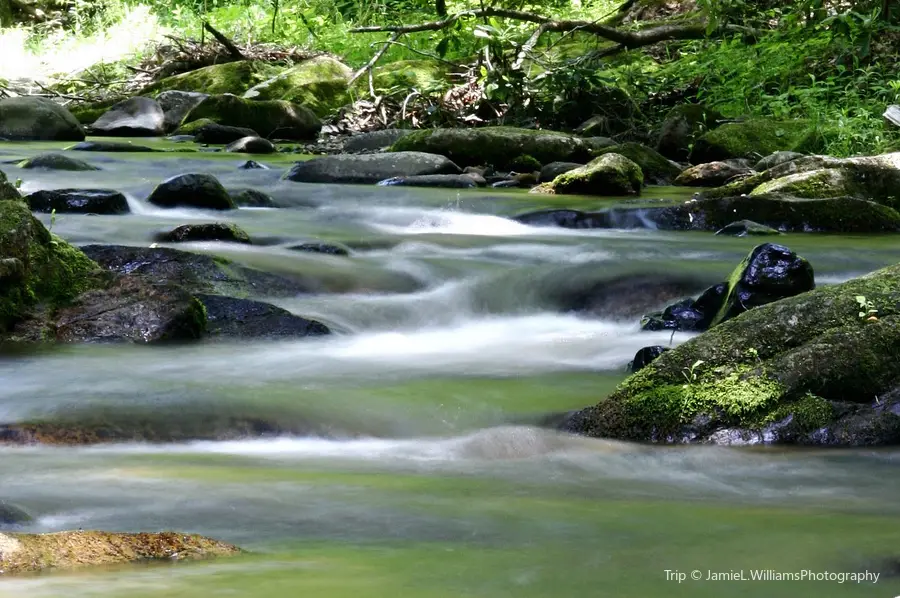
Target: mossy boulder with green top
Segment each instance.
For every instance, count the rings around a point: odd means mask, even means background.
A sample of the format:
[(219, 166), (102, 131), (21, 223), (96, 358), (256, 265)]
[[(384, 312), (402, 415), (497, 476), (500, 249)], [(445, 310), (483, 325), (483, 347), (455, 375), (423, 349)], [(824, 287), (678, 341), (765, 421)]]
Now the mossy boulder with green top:
[(597, 158), (586, 165), (566, 172), (556, 177), (550, 184), (553, 193), (564, 194), (599, 195), (610, 196), (639, 194), (643, 183), (643, 176), (642, 169), (635, 163), (624, 156), (614, 153), (607, 153)]
[[(403, 60), (382, 64), (374, 68), (372, 74), (373, 86), (376, 92), (399, 92), (404, 90), (408, 93), (415, 89), (421, 92), (446, 86), (447, 66), (433, 60)], [(358, 94), (369, 95), (368, 75), (363, 75), (357, 79), (354, 85), (354, 91)]]
[(264, 61), (245, 60), (213, 65), (162, 79), (142, 89), (138, 95), (151, 95), (170, 90), (174, 90), (212, 94), (224, 94), (229, 93), (239, 95), (251, 88), (279, 74), (285, 68), (272, 65)]
[(689, 160), (693, 165), (736, 158), (745, 158), (757, 160), (779, 150), (793, 150), (811, 128), (810, 121), (804, 120), (780, 121), (762, 118), (756, 118), (743, 121), (723, 124), (697, 138), (689, 155)]
[(413, 151), (444, 155), (461, 167), (490, 165), (500, 169), (506, 169), (522, 160), (522, 156), (529, 156), (542, 165), (557, 161), (586, 162), (589, 157), (589, 149), (579, 137), (559, 132), (499, 126), (467, 129), (433, 129), (417, 131), (401, 138), (391, 147), (391, 151)]
[(653, 149), (638, 143), (628, 142), (593, 151), (595, 157), (610, 153), (614, 153), (624, 156), (641, 167), (645, 184), (666, 185), (671, 183), (681, 172), (681, 168)]
[(592, 436), (661, 443), (767, 444), (835, 445), (852, 446), (900, 444), (900, 368), (895, 357), (900, 353), (900, 264), (843, 283), (819, 288), (751, 310), (718, 325), (663, 355), (623, 382), (605, 401), (572, 415), (563, 426), (570, 431)]
[(231, 94), (212, 95), (191, 110), (185, 118), (185, 124), (205, 118), (222, 125), (251, 129), (263, 137), (302, 140), (315, 139), (321, 128), (321, 123), (316, 115), (306, 107), (281, 100), (258, 101), (241, 98)]
[(352, 101), (348, 84), (353, 70), (338, 60), (329, 56), (319, 56), (303, 62), (251, 88), (243, 94), (244, 99), (263, 100), (282, 100), (308, 107), (317, 117), (324, 117), (335, 112)]

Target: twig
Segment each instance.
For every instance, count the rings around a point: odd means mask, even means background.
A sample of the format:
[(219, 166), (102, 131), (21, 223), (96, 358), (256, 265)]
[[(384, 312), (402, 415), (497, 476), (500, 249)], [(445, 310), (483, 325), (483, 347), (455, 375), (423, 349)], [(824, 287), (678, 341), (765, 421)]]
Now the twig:
[(203, 29), (207, 31), (221, 44), (226, 48), (231, 55), (233, 57), (237, 60), (247, 60), (243, 53), (239, 50), (235, 44), (224, 35), (210, 25), (209, 22), (204, 21), (203, 25)]
[(408, 51), (448, 65), (454, 67), (458, 66), (455, 63), (445, 60), (436, 55), (432, 54), (412, 48), (406, 44), (396, 41), (387, 40), (386, 42), (380, 42), (389, 45), (394, 45), (406, 48)]
[(403, 33), (401, 32), (394, 32), (387, 42), (381, 42), (383, 45), (373, 56), (366, 65), (365, 65), (352, 76), (348, 83), (350, 85), (364, 73), (371, 70), (375, 64), (386, 52), (394, 42), (396, 42)]

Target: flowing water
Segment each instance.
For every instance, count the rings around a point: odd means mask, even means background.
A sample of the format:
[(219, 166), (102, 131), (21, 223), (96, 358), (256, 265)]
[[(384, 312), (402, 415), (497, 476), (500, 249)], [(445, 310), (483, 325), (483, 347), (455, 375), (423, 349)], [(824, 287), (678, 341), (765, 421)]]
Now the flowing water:
[[(3, 165), (10, 179), (22, 178), (22, 191), (67, 187), (115, 188), (127, 193), (133, 214), (122, 216), (57, 215), (52, 230), (72, 242), (149, 245), (155, 232), (189, 222), (230, 220), (266, 244), (243, 247), (197, 242), (186, 247), (272, 271), (303, 275), (319, 293), (269, 300), (295, 313), (324, 321), (337, 332), (328, 338), (260, 342), (209, 342), (173, 347), (75, 346), (0, 356), (0, 422), (83, 414), (177, 418), (226, 412), (261, 413), (310, 425), (310, 436), (168, 445), (129, 444), (76, 448), (0, 448), (0, 497), (37, 515), (25, 531), (88, 529), (196, 532), (236, 543), (250, 552), (235, 559), (174, 566), (139, 566), (19, 578), (0, 581), (0, 596), (342, 597), (719, 596), (897, 596), (900, 592), (900, 453), (894, 451), (742, 450), (708, 447), (651, 447), (567, 436), (533, 426), (544, 415), (583, 407), (602, 399), (624, 376), (624, 367), (640, 346), (683, 342), (688, 336), (639, 332), (636, 318), (608, 319), (565, 313), (560, 297), (627, 273), (694, 276), (698, 289), (724, 278), (756, 241), (645, 230), (575, 231), (524, 226), (506, 217), (537, 206), (599, 207), (604, 201), (530, 196), (522, 193), (312, 185), (279, 181), (288, 159), (275, 156), (272, 170), (238, 170), (234, 154), (76, 154), (104, 168), (95, 172), (42, 172)], [(199, 170), (216, 174), (228, 188), (253, 187), (269, 192), (284, 207), (220, 213), (156, 209), (144, 201), (154, 185), (168, 175)], [(813, 263), (819, 284), (834, 283), (900, 260), (897, 237), (789, 236), (779, 239)], [(706, 581), (707, 571), (881, 572), (878, 583)], [(311, 240), (344, 243), (354, 251), (350, 258), (290, 251), (288, 244)], [(33, 155), (53, 145), (0, 144), (0, 161)], [(690, 197), (683, 189), (650, 189), (648, 196)]]

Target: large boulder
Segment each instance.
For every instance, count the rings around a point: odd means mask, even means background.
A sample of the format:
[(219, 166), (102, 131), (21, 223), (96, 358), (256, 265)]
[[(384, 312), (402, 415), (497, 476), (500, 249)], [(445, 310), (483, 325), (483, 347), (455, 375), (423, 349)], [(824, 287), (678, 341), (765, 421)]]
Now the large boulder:
[(643, 183), (643, 176), (642, 169), (636, 164), (624, 156), (614, 153), (605, 153), (586, 165), (566, 172), (555, 178), (550, 185), (553, 192), (564, 194), (599, 195), (613, 196), (639, 194)]
[(640, 441), (676, 443), (757, 444), (778, 443), (851, 446), (900, 444), (900, 370), (895, 359), (900, 350), (900, 266), (893, 266), (844, 283), (824, 287), (754, 309), (721, 324), (662, 355), (622, 383), (607, 399), (570, 417), (564, 426), (568, 430), (588, 435)]
[(734, 271), (727, 281), (710, 287), (696, 300), (688, 299), (669, 306), (663, 311), (643, 317), (641, 327), (645, 330), (673, 330), (702, 331), (733, 318), (750, 309), (811, 290), (815, 287), (813, 269), (807, 261), (784, 246), (768, 243), (756, 247)]
[(175, 90), (208, 94), (242, 94), (252, 87), (278, 74), (283, 69), (263, 61), (246, 60), (217, 64), (161, 79), (146, 87), (140, 91), (140, 95), (149, 96), (170, 90)]
[(162, 182), (153, 190), (148, 198), (149, 203), (163, 208), (190, 207), (201, 209), (218, 210), (228, 210), (235, 209), (236, 205), (227, 191), (214, 176), (203, 173), (189, 173), (174, 176)]
[(323, 336), (331, 333), (330, 329), (320, 322), (303, 318), (281, 308), (262, 302), (216, 295), (202, 294), (197, 296), (205, 307), (209, 322), (208, 331), (209, 337), (227, 339), (252, 338), (290, 338)]
[(738, 122), (726, 123), (704, 134), (695, 141), (689, 156), (691, 164), (699, 164), (736, 158), (759, 159), (780, 150), (792, 150), (811, 126), (807, 120), (779, 121), (762, 118), (756, 118)]
[(443, 155), (461, 166), (491, 165), (499, 169), (505, 169), (523, 156), (530, 156), (542, 164), (558, 161), (586, 162), (590, 152), (580, 138), (559, 132), (501, 127), (485, 127), (468, 129), (434, 129), (418, 131), (403, 137), (391, 147), (391, 152), (416, 151)]
[(174, 561), (208, 559), (212, 557), (236, 555), (241, 551), (238, 547), (205, 537), (173, 532), (149, 533), (126, 533), (79, 530), (44, 534), (24, 534), (12, 533), (0, 534), (0, 571), (6, 574), (32, 573), (37, 571), (75, 569), (93, 566), (106, 566), (155, 561), (170, 563)]
[(165, 118), (164, 112), (156, 100), (150, 98), (137, 96), (122, 101), (114, 105), (90, 126), (92, 134), (129, 137), (138, 136), (160, 136), (166, 131), (164, 122)]
[(46, 98), (26, 97), (0, 98), (0, 138), (12, 140), (82, 141), (85, 137), (84, 131), (78, 120), (64, 107)]
[(326, 156), (296, 163), (283, 178), (296, 182), (319, 183), (373, 184), (390, 178), (423, 175), (448, 174), (461, 174), (459, 167), (449, 159), (441, 155), (410, 151), (375, 154)]
[(229, 94), (209, 96), (194, 108), (185, 118), (185, 123), (206, 118), (223, 125), (253, 129), (263, 137), (302, 140), (315, 139), (321, 128), (321, 121), (306, 107), (280, 100), (257, 101), (245, 99)]
[(594, 152), (594, 156), (601, 156), (605, 154), (614, 153), (624, 156), (639, 166), (643, 175), (643, 184), (668, 185), (681, 173), (681, 168), (654, 150), (638, 143), (628, 142), (601, 149)]
[(308, 107), (317, 117), (325, 117), (351, 102), (349, 83), (352, 73), (351, 68), (331, 56), (322, 55), (307, 60), (253, 87), (243, 94), (243, 98), (257, 100), (281, 100)]
[(15, 325), (28, 317), (32, 308), (39, 305), (49, 311), (70, 301), (82, 293), (98, 285), (95, 273), (98, 266), (80, 251), (51, 234), (32, 214), (24, 201), (0, 201), (0, 336), (12, 330)]
[(52, 190), (39, 190), (28, 195), (24, 198), (32, 211), (37, 212), (49, 213), (53, 212), (64, 213), (99, 214), (122, 214), (130, 212), (127, 199), (122, 193), (113, 190), (93, 189), (56, 189)]
[(718, 111), (699, 104), (684, 104), (671, 109), (664, 120), (656, 146), (657, 151), (664, 156), (672, 160), (683, 161), (687, 160), (692, 145), (697, 137), (718, 126), (723, 117)]
[(160, 93), (155, 99), (164, 113), (163, 127), (166, 132), (171, 132), (178, 128), (184, 119), (191, 110), (208, 97), (209, 93), (204, 93), (191, 91), (171, 90)]

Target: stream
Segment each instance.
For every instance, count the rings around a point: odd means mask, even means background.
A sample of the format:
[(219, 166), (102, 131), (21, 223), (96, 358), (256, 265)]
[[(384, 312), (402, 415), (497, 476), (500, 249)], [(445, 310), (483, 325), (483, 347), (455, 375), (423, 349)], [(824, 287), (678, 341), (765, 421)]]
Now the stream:
[[(174, 346), (84, 345), (0, 354), (0, 423), (76, 414), (171, 418), (233, 412), (265, 413), (307, 424), (318, 433), (304, 437), (159, 445), (125, 444), (78, 448), (0, 447), (0, 498), (36, 515), (24, 532), (82, 529), (192, 532), (235, 543), (249, 552), (234, 559), (179, 565), (143, 565), (0, 580), (0, 597), (101, 597), (475, 597), (829, 596), (891, 597), (900, 595), (900, 454), (897, 450), (814, 450), (644, 446), (564, 435), (535, 425), (542, 417), (597, 403), (625, 377), (625, 366), (642, 346), (685, 342), (691, 335), (640, 332), (637, 317), (617, 318), (567, 312), (559, 306), (567, 294), (616, 277), (636, 275), (693, 277), (698, 290), (724, 279), (759, 240), (645, 230), (571, 230), (520, 225), (508, 216), (540, 207), (598, 208), (609, 199), (538, 196), (507, 190), (462, 190), (303, 184), (279, 180), (296, 156), (255, 156), (271, 170), (238, 170), (246, 156), (210, 153), (117, 154), (70, 152), (103, 170), (87, 172), (27, 170), (1, 163), (10, 181), (21, 178), (23, 193), (52, 188), (111, 188), (127, 194), (132, 214), (114, 216), (40, 215), (53, 232), (75, 244), (150, 245), (155, 233), (193, 222), (223, 221), (238, 224), (260, 244), (188, 243), (176, 247), (225, 257), (262, 270), (303, 275), (318, 292), (294, 297), (255, 297), (327, 324), (336, 334), (311, 339), (199, 343)], [(812, 262), (818, 284), (836, 283), (900, 261), (897, 236), (785, 235), (777, 239)], [(158, 181), (182, 172), (210, 172), (230, 189), (251, 187), (269, 193), (281, 207), (217, 213), (159, 209), (144, 201)], [(881, 572), (877, 584), (829, 581), (706, 581), (707, 571), (756, 571)], [(65, 144), (0, 142), (0, 163), (58, 149)], [(347, 245), (350, 257), (291, 251), (287, 246), (309, 240)], [(691, 197), (691, 189), (648, 188), (644, 197)], [(680, 584), (670, 570), (689, 574)]]

